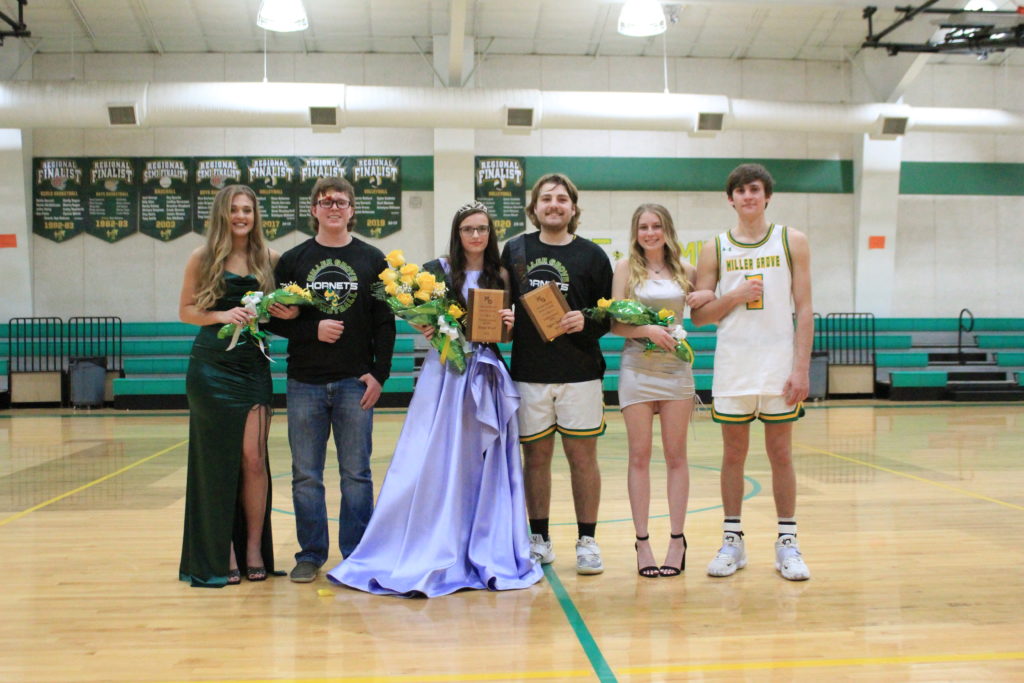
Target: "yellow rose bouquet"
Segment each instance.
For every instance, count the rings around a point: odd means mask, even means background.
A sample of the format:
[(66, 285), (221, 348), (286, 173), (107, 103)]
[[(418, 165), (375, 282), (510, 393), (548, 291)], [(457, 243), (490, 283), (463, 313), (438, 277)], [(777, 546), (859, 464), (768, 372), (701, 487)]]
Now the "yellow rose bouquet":
[[(693, 364), (694, 351), (686, 339), (687, 333), (681, 324), (677, 324), (674, 311), (667, 309), (656, 311), (652, 308), (632, 299), (599, 299), (597, 307), (584, 309), (584, 314), (596, 320), (601, 321), (608, 317), (617, 322), (632, 325), (657, 325), (666, 327), (668, 332), (676, 339), (675, 356), (684, 362)], [(649, 339), (645, 339), (645, 352), (665, 352)]]
[(449, 362), (460, 374), (466, 369), (466, 356), (472, 350), (464, 335), (461, 322), (466, 313), (459, 305), (449, 298), (445, 283), (429, 272), (420, 270), (418, 265), (406, 262), (401, 250), (394, 250), (385, 257), (389, 266), (378, 275), (379, 281), (374, 288), (374, 295), (385, 301), (397, 317), (419, 326), (433, 326), (436, 330), (430, 341), (431, 345), (439, 351), (441, 363)]
[(231, 323), (223, 325), (217, 334), (218, 338), (224, 339), (230, 336), (232, 340), (226, 350), (232, 350), (237, 344), (241, 334), (245, 332), (256, 342), (263, 353), (269, 358), (263, 340), (268, 334), (259, 328), (259, 324), (268, 322), (270, 318), (269, 307), (276, 302), (285, 305), (312, 305), (312, 296), (310, 292), (294, 283), (290, 283), (266, 295), (260, 291), (249, 291), (241, 298), (241, 304), (254, 315), (247, 324), (241, 326)]

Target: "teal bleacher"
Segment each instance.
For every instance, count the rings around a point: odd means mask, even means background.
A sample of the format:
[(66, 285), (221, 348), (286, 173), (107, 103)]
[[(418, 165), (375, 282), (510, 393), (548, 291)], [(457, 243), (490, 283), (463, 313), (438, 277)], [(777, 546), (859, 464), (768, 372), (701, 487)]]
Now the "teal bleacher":
[[(123, 348), (125, 377), (113, 380), (114, 406), (124, 408), (183, 407), (188, 354), (196, 330), (194, 326), (176, 322), (124, 323), (124, 339)], [(413, 390), (418, 367), (426, 353), (427, 347), (420, 334), (405, 322), (399, 320), (391, 375), (383, 387), (382, 406), (403, 406), (407, 404)], [(697, 330), (687, 323), (691, 335), (689, 340), (697, 355), (695, 370), (698, 391), (710, 391), (715, 341), (713, 325)], [(610, 399), (617, 390), (620, 355), (625, 342), (624, 338), (607, 335), (599, 341), (609, 367), (602, 386)], [(284, 339), (272, 338), (271, 345), (273, 383), (275, 395), (284, 396), (286, 389), (287, 343)], [(508, 360), (511, 344), (499, 344), (500, 349)]]
[[(124, 323), (123, 334), (124, 377), (113, 381), (114, 406), (124, 408), (180, 407), (185, 405), (185, 376), (188, 364), (188, 356), (197, 328), (181, 322), (159, 322), (155, 323)], [(384, 392), (393, 395), (412, 394), (416, 367), (416, 339), (419, 335), (403, 321), (398, 321), (399, 336), (396, 340), (392, 374), (384, 386)], [(270, 348), (273, 361), (271, 365), (274, 392), (280, 404), (286, 391), (287, 355), (287, 340), (270, 337)]]
[[(964, 334), (963, 355), (956, 354), (958, 319), (952, 318), (876, 318), (875, 355), (876, 395), (901, 400), (950, 398), (950, 393), (972, 381), (995, 382), (1021, 390), (1024, 386), (1024, 320), (1003, 318), (976, 319), (973, 332)], [(123, 377), (113, 381), (114, 406), (122, 408), (168, 408), (185, 406), (185, 378), (189, 351), (197, 328), (180, 322), (127, 322), (123, 324)], [(405, 406), (410, 398), (418, 368), (426, 352), (426, 341), (404, 321), (399, 321), (392, 375), (385, 385), (381, 406)], [(694, 371), (697, 388), (705, 399), (711, 389), (715, 345), (714, 326), (695, 328), (687, 320), (688, 340), (696, 353)], [(615, 402), (624, 338), (608, 335), (599, 341), (608, 366), (603, 385), (608, 403)], [(282, 404), (287, 367), (286, 340), (274, 337), (272, 344), (274, 390)], [(8, 326), (0, 323), (0, 394), (6, 390), (9, 362)], [(856, 338), (843, 338), (846, 346), (862, 343)], [(502, 353), (509, 359), (510, 344), (501, 344)]]
[[(876, 366), (877, 394), (896, 400), (1021, 400), (1024, 396), (1024, 318), (976, 318), (972, 330), (958, 334), (959, 319), (914, 318), (876, 319), (876, 339), (887, 343), (877, 343)], [(901, 337), (899, 346), (893, 341)]]

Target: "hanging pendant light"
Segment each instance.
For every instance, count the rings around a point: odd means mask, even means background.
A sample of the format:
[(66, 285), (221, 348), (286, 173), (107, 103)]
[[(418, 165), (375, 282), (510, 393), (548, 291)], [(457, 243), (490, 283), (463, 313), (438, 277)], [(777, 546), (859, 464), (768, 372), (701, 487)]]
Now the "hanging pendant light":
[(657, 35), (666, 32), (666, 21), (664, 13), (658, 0), (626, 0), (618, 19), (618, 33), (629, 36), (642, 37)]
[(308, 28), (308, 19), (302, 0), (261, 0), (258, 11), (256, 25), (269, 31), (284, 32), (302, 31)]

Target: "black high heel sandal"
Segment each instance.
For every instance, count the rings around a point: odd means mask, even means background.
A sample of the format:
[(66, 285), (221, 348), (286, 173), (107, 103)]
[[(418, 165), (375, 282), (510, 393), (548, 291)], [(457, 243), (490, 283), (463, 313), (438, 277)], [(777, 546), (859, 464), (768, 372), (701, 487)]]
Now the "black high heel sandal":
[[(648, 578), (656, 578), (660, 577), (662, 572), (660, 568), (654, 565), (638, 568), (638, 574), (643, 577)], [(641, 541), (649, 541), (649, 534), (642, 537), (637, 536), (634, 546), (636, 551), (638, 552), (638, 543)]]
[(660, 568), (660, 575), (666, 577), (672, 577), (680, 575), (685, 570), (686, 554), (688, 546), (686, 540), (685, 533), (681, 532), (680, 534), (670, 534), (671, 539), (677, 539), (682, 538), (684, 546), (684, 552), (679, 567), (675, 567), (670, 565), (662, 565)]

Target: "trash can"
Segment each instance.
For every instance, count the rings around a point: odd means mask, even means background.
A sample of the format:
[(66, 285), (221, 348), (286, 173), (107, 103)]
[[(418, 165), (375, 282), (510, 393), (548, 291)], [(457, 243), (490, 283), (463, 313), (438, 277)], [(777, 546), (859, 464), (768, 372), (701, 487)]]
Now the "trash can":
[(824, 399), (827, 395), (828, 373), (828, 362), (829, 356), (828, 351), (813, 351), (811, 355), (809, 371), (809, 391), (808, 398), (813, 400)]
[(73, 407), (102, 407), (104, 403), (106, 376), (106, 359), (102, 357), (85, 357), (83, 358), (72, 358), (69, 362), (69, 386), (70, 400)]

